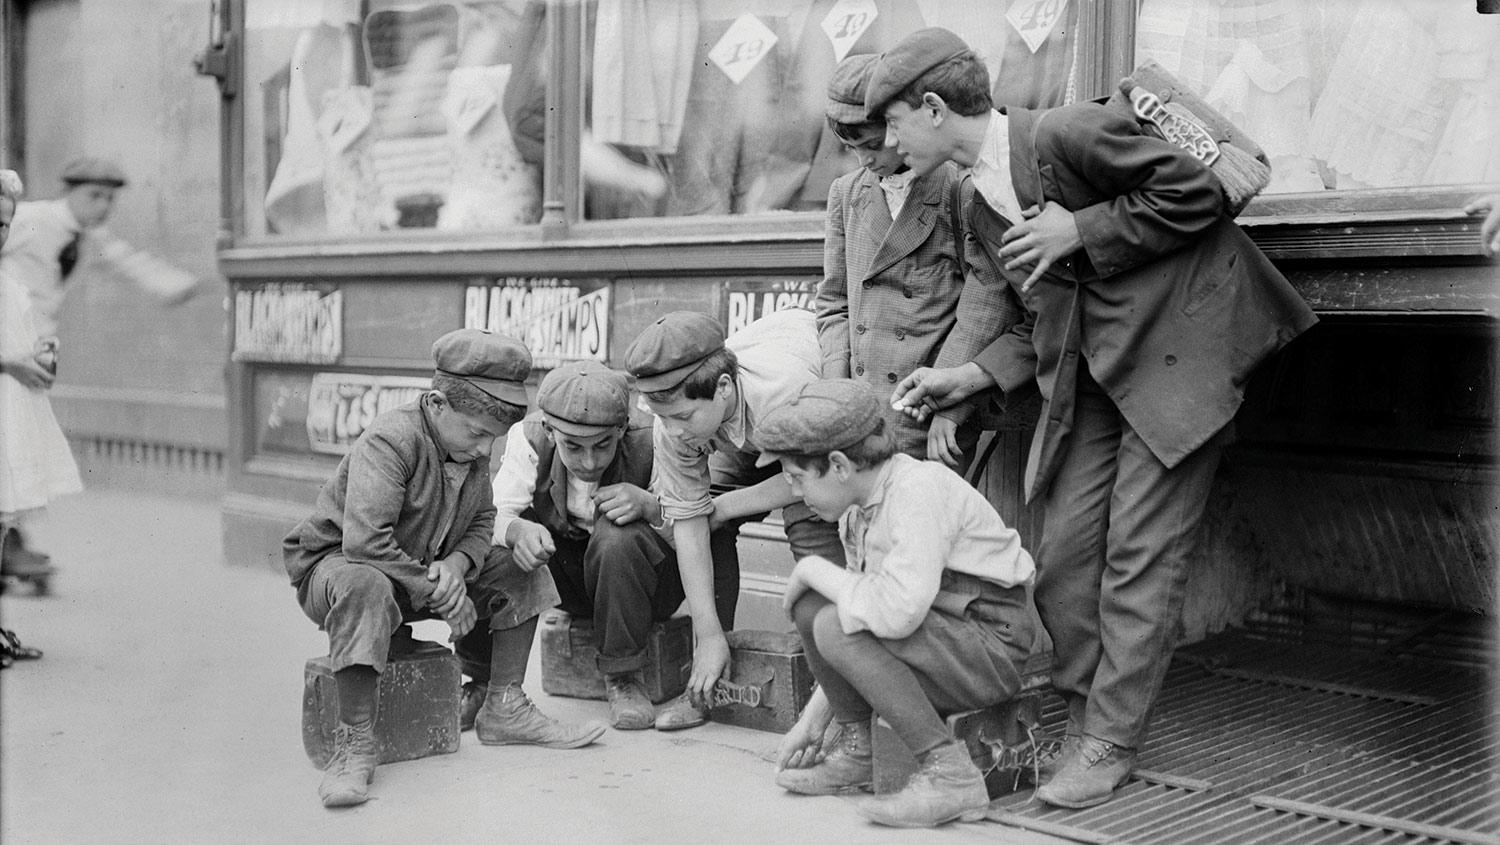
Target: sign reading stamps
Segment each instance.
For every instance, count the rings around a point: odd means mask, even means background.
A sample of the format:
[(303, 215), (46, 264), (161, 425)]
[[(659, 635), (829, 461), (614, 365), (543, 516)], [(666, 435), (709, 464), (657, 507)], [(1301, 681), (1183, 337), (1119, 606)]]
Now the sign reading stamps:
[(569, 280), (554, 278), (508, 277), (489, 284), (472, 284), (465, 290), (464, 327), (503, 332), (521, 340), (529, 347), (536, 369), (550, 369), (568, 361), (587, 359), (604, 361), (607, 355), (610, 303), (608, 286), (600, 282), (587, 289)]
[(336, 362), (342, 354), (342, 292), (336, 289), (322, 289), (310, 285), (292, 284), (269, 284), (256, 288), (238, 290), (235, 295), (235, 333), (232, 360), (291, 363), (327, 364)]

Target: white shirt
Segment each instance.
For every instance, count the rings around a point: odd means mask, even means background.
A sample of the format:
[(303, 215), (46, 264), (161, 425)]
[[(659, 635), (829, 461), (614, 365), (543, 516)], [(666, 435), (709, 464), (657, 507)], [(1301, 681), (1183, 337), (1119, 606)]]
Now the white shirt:
[(850, 507), (840, 518), (840, 534), (849, 570), (860, 573), (835, 601), (843, 630), (848, 634), (866, 630), (883, 639), (899, 639), (910, 635), (921, 624), (939, 591), (944, 569), (963, 572), (1008, 588), (1030, 583), (1036, 569), (1016, 530), (1009, 528), (986, 498), (955, 473), (940, 464), (897, 453), (883, 466), (866, 505)]
[(64, 286), (58, 257), (64, 247), (83, 230), (63, 198), (55, 200), (23, 202), (17, 205), (9, 237), (0, 256), (0, 267), (6, 275), (24, 285), (31, 294), (33, 316), (39, 337), (56, 336), (58, 316), (64, 295)]
[(992, 208), (1014, 224), (1023, 221), (1019, 199), (1015, 191), (1010, 168), (1010, 155), (1008, 117), (997, 110), (992, 109), (977, 162), (972, 169), (972, 179), (975, 187)]
[[(492, 483), (493, 499), (497, 510), (493, 538), (493, 545), (509, 547), (505, 537), (509, 527), (532, 503), (538, 472), (539, 457), (525, 435), (525, 425), (516, 423), (507, 433), (504, 454), (498, 471)], [(568, 471), (565, 501), (569, 520), (572, 525), (590, 533), (594, 525), (595, 509), (593, 498), (599, 487), (598, 482), (584, 482)]]
[(898, 217), (910, 192), (915, 175), (913, 171), (909, 170), (879, 178), (879, 184), (885, 196), (890, 215), (893, 221)]

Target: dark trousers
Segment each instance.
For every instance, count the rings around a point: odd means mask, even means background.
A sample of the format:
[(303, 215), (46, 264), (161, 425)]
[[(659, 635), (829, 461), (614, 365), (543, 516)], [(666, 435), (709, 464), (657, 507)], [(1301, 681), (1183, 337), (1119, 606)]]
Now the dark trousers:
[(792, 617), (802, 639), (808, 665), (828, 699), (836, 721), (862, 721), (877, 712), (917, 756), (952, 740), (941, 717), (1010, 700), (1021, 687), (1020, 668), (1031, 650), (1033, 631), (1024, 587), (1003, 588), (959, 573), (944, 572), (945, 587), (916, 630), (900, 640), (883, 639), (868, 631), (845, 633), (834, 604), (815, 591), (807, 591), (792, 607)]
[(1069, 700), (1070, 728), (1130, 748), (1139, 748), (1145, 737), (1150, 713), (1172, 655), (1189, 568), (1206, 502), (1228, 429), (1169, 470), (1156, 458), (1082, 366), (1073, 425), (1059, 469), (1044, 497), (1045, 527), (1037, 553), (1036, 607), (1054, 645), (1053, 686)]
[[(403, 622), (435, 617), (427, 610), (414, 608), (406, 591), (373, 566), (348, 561), (341, 553), (332, 554), (315, 565), (297, 590), (302, 610), (326, 632), (329, 639), (331, 668), (336, 671), (355, 665), (369, 665), (382, 672), (388, 659), (391, 636)], [(510, 629), (526, 622), (557, 603), (557, 592), (547, 571), (523, 572), (509, 559), (508, 550), (492, 547), (483, 564), (472, 569), (465, 583), (467, 592), (475, 607), (478, 619), (470, 633), (460, 640), (455, 649), (467, 674), (483, 680), (489, 677), (492, 631)]]

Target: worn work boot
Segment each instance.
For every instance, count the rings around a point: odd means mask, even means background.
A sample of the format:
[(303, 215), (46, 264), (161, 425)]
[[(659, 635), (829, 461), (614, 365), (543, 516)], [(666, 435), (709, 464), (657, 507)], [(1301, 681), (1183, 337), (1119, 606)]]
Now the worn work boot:
[(1050, 754), (1043, 757), (1038, 761), (1036, 786), (1042, 786), (1050, 782), (1066, 765), (1071, 758), (1076, 756), (1082, 739), (1079, 734), (1069, 733), (1065, 737), (1060, 747)]
[(616, 730), (645, 730), (653, 727), (655, 722), (654, 706), (647, 695), (639, 672), (609, 674), (606, 678), (606, 693), (610, 709), (612, 725)]
[(900, 791), (890, 795), (876, 796), (859, 802), (858, 808), (865, 817), (877, 823), (897, 827), (932, 827), (955, 820), (977, 821), (983, 818), (989, 799), (983, 775), (973, 762), (964, 741), (954, 740), (922, 755), (919, 768)]
[(372, 721), (356, 726), (340, 722), (336, 728), (334, 752), (325, 769), (325, 773), (319, 788), (319, 794), (325, 808), (360, 805), (368, 800), (368, 787), (379, 761)]
[(1131, 771), (1135, 757), (1135, 751), (1092, 736), (1084, 735), (1080, 740), (1076, 753), (1057, 773), (1051, 781), (1037, 790), (1035, 797), (1051, 805), (1074, 809), (1091, 807), (1108, 801), (1116, 788), (1126, 781)]
[(486, 699), (486, 683), (472, 680), (463, 684), (461, 694), (459, 717), (460, 731), (468, 731), (474, 728), (476, 718)]
[(673, 731), (700, 726), (708, 721), (708, 708), (699, 706), (693, 703), (689, 694), (685, 692), (665, 705), (655, 718), (655, 728), (660, 731)]
[(836, 746), (823, 760), (809, 768), (786, 769), (777, 774), (775, 783), (788, 791), (806, 795), (828, 795), (858, 789), (869, 789), (873, 783), (873, 760), (871, 731), (869, 719), (840, 724), (841, 729)]
[(487, 688), (485, 702), (476, 716), (475, 729), (480, 742), (487, 745), (531, 744), (560, 749), (579, 748), (592, 743), (605, 732), (606, 727), (598, 721), (576, 724), (562, 722), (543, 715), (516, 684), (497, 688), (492, 684)]

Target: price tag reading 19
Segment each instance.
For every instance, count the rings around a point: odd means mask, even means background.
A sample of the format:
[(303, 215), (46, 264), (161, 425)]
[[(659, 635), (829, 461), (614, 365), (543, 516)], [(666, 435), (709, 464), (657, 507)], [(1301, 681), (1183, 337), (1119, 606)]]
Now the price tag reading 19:
[(753, 15), (746, 14), (735, 20), (709, 53), (709, 59), (736, 84), (740, 83), (760, 62), (778, 40), (775, 33)]

